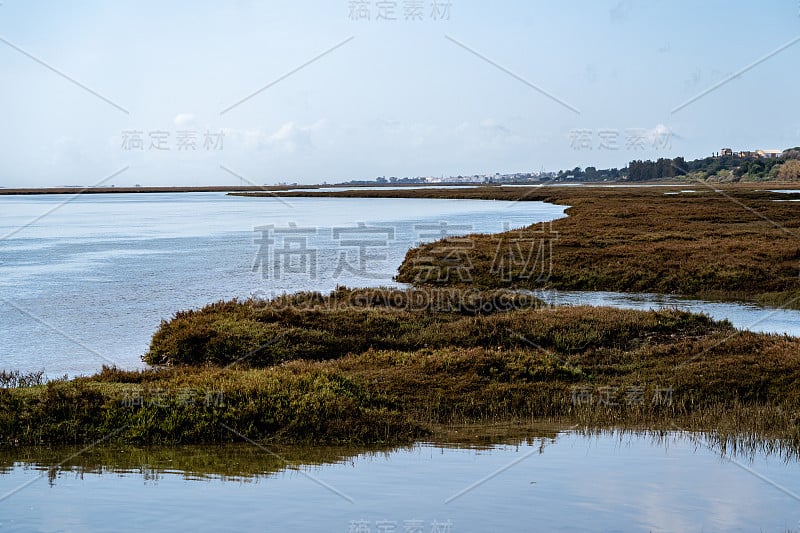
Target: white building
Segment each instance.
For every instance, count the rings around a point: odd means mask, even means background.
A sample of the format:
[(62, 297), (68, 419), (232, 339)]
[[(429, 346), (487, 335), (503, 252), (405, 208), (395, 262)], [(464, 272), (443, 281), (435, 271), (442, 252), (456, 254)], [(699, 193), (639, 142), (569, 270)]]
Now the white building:
[(779, 158), (783, 154), (783, 150), (758, 150), (756, 153), (763, 158), (770, 159)]

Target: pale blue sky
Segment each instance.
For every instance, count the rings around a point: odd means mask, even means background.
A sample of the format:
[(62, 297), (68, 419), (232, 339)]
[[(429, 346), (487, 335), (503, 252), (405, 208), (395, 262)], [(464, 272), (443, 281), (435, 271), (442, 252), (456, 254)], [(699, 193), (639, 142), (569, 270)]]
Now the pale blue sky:
[[(134, 2), (3, 0), (0, 10), (0, 84), (3, 127), (0, 131), (0, 186), (43, 186), (97, 183), (124, 167), (128, 169), (106, 182), (121, 185), (195, 185), (240, 183), (223, 166), (255, 183), (336, 181), (377, 177), (552, 170), (582, 166), (623, 166), (631, 159), (682, 155), (694, 159), (728, 145), (734, 148), (783, 148), (800, 144), (800, 109), (797, 104), (800, 41), (798, 0), (748, 1), (451, 1), (450, 20), (431, 20), (432, 0), (424, 0), (424, 20), (403, 20), (407, 0), (394, 1), (397, 20), (376, 20), (379, 1), (370, 1), (371, 20), (351, 20), (349, 0)], [(222, 111), (351, 37), (346, 43), (229, 111)], [(124, 131), (142, 131), (143, 151), (123, 148)], [(759, 64), (676, 112), (679, 106), (763, 58)], [(221, 149), (204, 148), (204, 131), (225, 133)], [(180, 131), (196, 132), (196, 150), (178, 150)], [(167, 131), (166, 151), (151, 150), (150, 132)], [(29, 57), (26, 53), (75, 81), (82, 88)]]

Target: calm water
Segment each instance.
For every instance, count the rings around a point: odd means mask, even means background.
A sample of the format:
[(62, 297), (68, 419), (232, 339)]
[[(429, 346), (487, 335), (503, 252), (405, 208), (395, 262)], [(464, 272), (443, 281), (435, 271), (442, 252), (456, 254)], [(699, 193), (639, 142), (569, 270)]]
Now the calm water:
[(697, 438), (672, 433), (660, 438), (609, 433), (593, 436), (564, 431), (530, 438), (518, 443), (473, 447), (422, 443), (409, 448), (378, 452), (360, 452), (337, 449), (278, 449), (281, 459), (255, 447), (204, 448), (163, 450), (120, 448), (93, 450), (65, 461), (58, 451), (29, 452), (23, 460), (6, 452), (1, 465), (7, 465), (0, 486), (0, 528), (4, 531), (303, 531), (318, 532), (443, 531), (454, 532), (581, 531), (796, 531), (800, 517), (800, 464), (755, 452), (735, 457)]
[[(0, 368), (43, 370), (50, 376), (93, 373), (106, 363), (125, 368), (142, 367), (140, 359), (160, 321), (183, 309), (199, 307), (221, 299), (263, 297), (301, 290), (331, 291), (336, 285), (357, 286), (389, 285), (409, 247), (447, 235), (501, 231), (563, 216), (564, 207), (535, 202), (512, 203), (462, 200), (353, 199), (295, 198), (290, 199), (229, 197), (219, 193), (143, 194), (0, 197), (0, 314), (4, 325), (0, 334)], [(372, 227), (372, 233), (357, 229), (360, 222)], [(271, 225), (275, 228), (261, 232), (253, 229)], [(294, 249), (294, 253), (275, 255), (286, 248)], [(286, 234), (292, 223), (298, 232)]]
[[(393, 531), (782, 531), (800, 529), (800, 468), (796, 460), (762, 454), (733, 458), (693, 437), (671, 433), (664, 438), (615, 434), (588, 436), (569, 431), (549, 431), (522, 442), (476, 447), (421, 443), (409, 448), (375, 451), (329, 448), (264, 450), (253, 446), (146, 449), (126, 448), (0, 450), (0, 531), (226, 530), (379, 532)], [(338, 284), (353, 286), (389, 285), (408, 248), (443, 235), (498, 231), (563, 216), (563, 208), (542, 203), (395, 199), (249, 199), (206, 193), (197, 194), (0, 197), (0, 367), (47, 371), (48, 375), (91, 373), (105, 363), (135, 368), (160, 320), (179, 310), (233, 297), (264, 296), (303, 289), (330, 290)], [(798, 335), (798, 312), (766, 310), (751, 306), (689, 301), (654, 295), (552, 292), (539, 295), (554, 303), (606, 305), (640, 308), (678, 306), (731, 320), (737, 327)], [(289, 248), (294, 261), (275, 264), (275, 251)]]
[(676, 308), (696, 313), (704, 313), (717, 320), (727, 320), (738, 329), (764, 333), (785, 334), (793, 336), (800, 336), (800, 311), (796, 310), (775, 308), (766, 308), (751, 304), (723, 302), (711, 302), (681, 298), (668, 295), (632, 293), (567, 291), (537, 291), (531, 293), (552, 305), (580, 305), (603, 306), (627, 309), (645, 310), (665, 308)]
[[(0, 197), (0, 314), (4, 323), (0, 335), (0, 369), (43, 370), (50, 376), (93, 373), (106, 363), (130, 369), (143, 366), (140, 359), (160, 321), (183, 309), (199, 307), (220, 299), (262, 297), (300, 290), (331, 291), (336, 285), (357, 286), (395, 285), (392, 279), (408, 248), (447, 235), (494, 232), (563, 216), (564, 207), (535, 202), (409, 199), (244, 198), (215, 193), (192, 194), (143, 194)], [(538, 294), (551, 303), (603, 305), (644, 309), (671, 305), (729, 320), (738, 328), (800, 336), (800, 311), (765, 309), (750, 305), (680, 300), (669, 296), (571, 292)]]

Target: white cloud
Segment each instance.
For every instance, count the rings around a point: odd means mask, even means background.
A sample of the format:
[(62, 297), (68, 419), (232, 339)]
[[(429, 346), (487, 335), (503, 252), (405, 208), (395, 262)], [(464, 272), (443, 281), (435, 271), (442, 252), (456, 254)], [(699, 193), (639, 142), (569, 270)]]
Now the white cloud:
[(236, 143), (248, 150), (264, 150), (290, 154), (300, 151), (310, 150), (315, 147), (314, 136), (323, 131), (328, 125), (326, 120), (322, 119), (307, 125), (299, 125), (294, 121), (286, 122), (273, 132), (269, 133), (260, 128), (244, 130), (225, 129), (226, 137), (234, 139)]
[(511, 131), (505, 126), (499, 123), (496, 120), (489, 118), (480, 121), (480, 127), (491, 132), (509, 135), (511, 134)]
[(182, 113), (177, 115), (174, 119), (174, 124), (180, 127), (184, 127), (192, 125), (195, 123), (195, 115), (190, 113)]
[(680, 136), (676, 134), (674, 130), (671, 128), (662, 124), (658, 124), (653, 128), (647, 131), (646, 136), (648, 141), (656, 145), (660, 143), (664, 143), (673, 139), (680, 139)]

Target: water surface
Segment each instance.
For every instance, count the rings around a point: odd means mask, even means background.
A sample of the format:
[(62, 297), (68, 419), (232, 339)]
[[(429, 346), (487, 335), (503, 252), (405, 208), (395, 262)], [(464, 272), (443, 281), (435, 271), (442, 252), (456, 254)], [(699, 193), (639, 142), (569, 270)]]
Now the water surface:
[(57, 448), (39, 457), (32, 453), (22, 460), (4, 453), (5, 472), (0, 478), (0, 527), (5, 531), (124, 530), (141, 531), (244, 531), (407, 531), (413, 525), (416, 531), (486, 532), (549, 531), (785, 531), (796, 527), (800, 518), (800, 463), (755, 451), (734, 457), (698, 435), (671, 433), (658, 437), (615, 432), (592, 435), (560, 431), (542, 432), (521, 441), (479, 446), (420, 443), (408, 448), (367, 452), (342, 449), (261, 449), (244, 445), (232, 448), (180, 448), (169, 451), (125, 448), (90, 450), (65, 462)]
[(676, 308), (695, 313), (704, 313), (717, 320), (727, 320), (738, 329), (763, 333), (782, 334), (793, 336), (800, 336), (800, 310), (762, 307), (754, 304), (730, 302), (713, 302), (683, 298), (675, 296), (646, 293), (627, 293), (592, 291), (535, 291), (530, 293), (552, 305), (579, 305), (604, 306), (625, 309), (645, 310), (669, 308)]
[[(26, 371), (45, 370), (49, 376), (95, 373), (104, 363), (130, 369), (144, 366), (140, 359), (161, 320), (169, 318), (178, 311), (232, 298), (265, 297), (302, 290), (332, 291), (338, 284), (353, 287), (396, 285), (392, 280), (408, 249), (422, 242), (471, 233), (494, 233), (564, 216), (564, 207), (538, 202), (496, 202), (475, 200), (233, 197), (219, 193), (176, 193), (168, 194), (133, 194), (14, 196), (0, 197), (0, 314), (4, 323), (0, 335), (0, 367)], [(366, 231), (359, 231), (359, 222), (366, 225)]]
[[(388, 450), (279, 448), (275, 450), (251, 446), (157, 449), (118, 447), (81, 449), (9, 450), (0, 452), (0, 531), (144, 530), (393, 531), (783, 531), (798, 528), (800, 517), (800, 470), (797, 459), (760, 453), (732, 458), (698, 436), (671, 433), (662, 438), (613, 433), (590, 436), (564, 430), (540, 432), (526, 440), (476, 446), (428, 443)], [(389, 284), (409, 247), (446, 235), (497, 231), (561, 217), (565, 207), (538, 203), (455, 200), (293, 198), (289, 199), (228, 197), (218, 193), (0, 197), (0, 316), (0, 367), (47, 371), (49, 375), (91, 373), (105, 363), (134, 369), (160, 320), (179, 310), (233, 297), (264, 296), (307, 289), (327, 291), (338, 285), (367, 286)], [(678, 307), (730, 320), (738, 328), (800, 335), (800, 314), (796, 311), (770, 310), (742, 304), (703, 302), (666, 296), (607, 293), (550, 292), (536, 294), (555, 304), (585, 304), (635, 308)], [(316, 270), (313, 274), (299, 261), (279, 273), (275, 272), (274, 251), (287, 243), (285, 236), (298, 237), (288, 245), (315, 252)], [(363, 256), (342, 240), (369, 242), (365, 270), (337, 269), (341, 264), (358, 265)], [(391, 232), (379, 237), (333, 232), (357, 228), (360, 222)], [(259, 259), (263, 238), (271, 242), (267, 276)], [(277, 229), (312, 230), (278, 237)]]

